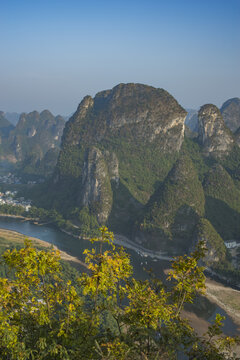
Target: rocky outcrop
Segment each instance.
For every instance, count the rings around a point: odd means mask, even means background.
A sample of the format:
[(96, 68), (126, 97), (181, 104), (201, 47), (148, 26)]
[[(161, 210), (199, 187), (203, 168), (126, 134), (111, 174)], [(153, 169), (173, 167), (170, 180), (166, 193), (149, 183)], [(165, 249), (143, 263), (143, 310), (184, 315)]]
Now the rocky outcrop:
[(112, 205), (112, 195), (110, 179), (108, 166), (101, 151), (95, 147), (92, 148), (86, 150), (85, 153), (83, 168), (82, 173), (82, 180), (80, 196), (80, 203), (81, 207), (86, 206), (90, 208), (94, 212), (98, 219), (99, 223), (105, 223), (110, 213)]
[(85, 97), (79, 106), (76, 112), (66, 125), (63, 137), (63, 144), (80, 145), (86, 142), (100, 142), (105, 138), (112, 136), (122, 136), (136, 142), (148, 143), (158, 139), (162, 144), (163, 151), (178, 151), (181, 147), (184, 135), (184, 122), (186, 114), (185, 110), (181, 107), (173, 97), (164, 90), (140, 84), (121, 84), (110, 90), (103, 91), (97, 94), (93, 100), (90, 96)]
[(236, 143), (237, 143), (240, 148), (240, 126), (236, 131), (234, 135)]
[(228, 154), (231, 150), (233, 146), (234, 140), (232, 133), (230, 131), (226, 126), (223, 120), (220, 110), (214, 105), (210, 104), (206, 104), (200, 108), (198, 115), (199, 125), (199, 140), (203, 147), (203, 152), (205, 156), (212, 156), (216, 158), (220, 158)]
[(240, 126), (240, 99), (238, 98), (233, 98), (228, 100), (222, 105), (221, 109), (220, 109), (225, 123), (230, 130), (234, 133)]
[[(121, 206), (116, 205), (114, 209), (125, 209), (125, 204), (129, 204), (129, 208), (137, 203), (136, 198), (146, 202), (149, 198), (158, 174), (161, 173), (162, 178), (166, 175), (181, 147), (184, 137), (184, 123), (186, 112), (171, 95), (164, 90), (140, 84), (120, 84), (112, 89), (100, 92), (93, 98), (89, 96), (84, 97), (77, 110), (66, 124), (63, 134), (60, 155), (54, 177), (55, 185), (68, 181), (82, 184), (78, 189), (76, 206), (80, 208), (87, 206), (91, 209), (91, 213), (96, 215), (100, 223), (107, 220), (112, 207), (113, 197), (113, 189), (117, 190), (119, 186), (124, 193), (125, 203), (120, 199)], [(142, 179), (137, 180), (137, 173), (151, 172), (151, 168), (155, 172), (146, 188), (141, 183)], [(163, 170), (157, 166), (164, 154), (168, 155), (173, 154), (171, 160)], [(114, 213), (113, 217), (117, 218), (118, 214)], [(120, 186), (120, 182), (124, 183), (124, 186)]]
[(107, 149), (106, 151), (105, 149), (104, 154), (108, 167), (109, 176), (110, 180), (116, 184), (117, 187), (119, 183), (119, 163), (116, 154), (113, 152), (109, 152)]

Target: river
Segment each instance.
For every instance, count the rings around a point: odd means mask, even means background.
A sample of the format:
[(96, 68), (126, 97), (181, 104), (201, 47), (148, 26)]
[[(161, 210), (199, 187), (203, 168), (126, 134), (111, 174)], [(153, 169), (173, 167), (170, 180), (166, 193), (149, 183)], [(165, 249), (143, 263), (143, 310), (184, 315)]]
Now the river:
[[(17, 219), (1, 217), (0, 220), (0, 228), (16, 231), (30, 237), (38, 238), (58, 247), (61, 250), (84, 261), (83, 251), (87, 248), (89, 249), (95, 246), (87, 240), (81, 240), (70, 236), (53, 227), (45, 225), (38, 226), (28, 221), (22, 221)], [(169, 266), (169, 261), (154, 259), (148, 256), (143, 256), (131, 249), (125, 249), (131, 255), (131, 261), (134, 271), (134, 276), (138, 279), (146, 279), (148, 276), (144, 268), (148, 270), (152, 270), (153, 274), (161, 278), (163, 273), (163, 269)], [(226, 334), (231, 335), (236, 335), (237, 331), (237, 326), (222, 308), (217, 305), (213, 307), (212, 315), (208, 316), (208, 320), (212, 320), (218, 312), (226, 317), (225, 324), (223, 329)], [(202, 317), (206, 319), (206, 314), (202, 314)]]

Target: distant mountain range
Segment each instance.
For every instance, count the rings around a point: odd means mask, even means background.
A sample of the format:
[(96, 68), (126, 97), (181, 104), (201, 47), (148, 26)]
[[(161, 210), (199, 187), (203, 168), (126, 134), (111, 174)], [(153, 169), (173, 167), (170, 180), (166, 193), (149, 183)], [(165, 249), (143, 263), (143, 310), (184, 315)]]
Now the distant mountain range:
[(22, 175), (34, 176), (36, 175), (49, 176), (52, 172), (56, 163), (59, 151), (63, 129), (65, 125), (65, 120), (60, 116), (55, 117), (47, 110), (40, 113), (34, 111), (28, 114), (24, 113), (21, 114), (15, 127), (10, 122), (6, 117), (6, 113), (0, 112), (0, 159), (15, 164), (17, 171)]
[[(5, 118), (12, 124), (15, 126), (16, 126), (22, 113), (12, 112), (1, 112), (3, 113)], [(72, 115), (72, 114), (68, 116), (62, 116), (62, 117), (66, 122)]]

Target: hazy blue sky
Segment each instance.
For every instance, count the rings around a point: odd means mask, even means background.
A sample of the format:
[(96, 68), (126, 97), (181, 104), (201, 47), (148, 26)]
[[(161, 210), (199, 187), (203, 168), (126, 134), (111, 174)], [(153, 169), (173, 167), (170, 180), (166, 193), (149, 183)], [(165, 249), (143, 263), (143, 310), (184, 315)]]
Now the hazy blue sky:
[(227, 99), (233, 97), (240, 97), (240, 0), (156, 0), (127, 0), (100, 0), (96, 1), (66, 0), (0, 0), (0, 110), (7, 111), (27, 112), (35, 109), (40, 111), (46, 108), (55, 113), (68, 114), (76, 110), (77, 105), (86, 94), (95, 95), (96, 92), (112, 87), (121, 82), (139, 82), (166, 89), (185, 107), (196, 108), (206, 103), (214, 103), (219, 106)]

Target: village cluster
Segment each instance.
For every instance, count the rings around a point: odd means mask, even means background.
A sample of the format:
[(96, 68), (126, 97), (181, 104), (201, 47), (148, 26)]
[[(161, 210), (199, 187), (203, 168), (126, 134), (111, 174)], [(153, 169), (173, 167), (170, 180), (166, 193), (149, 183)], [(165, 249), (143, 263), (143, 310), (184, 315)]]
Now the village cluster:
[(26, 211), (30, 211), (29, 210), (31, 206), (31, 200), (25, 200), (24, 197), (16, 198), (17, 192), (18, 191), (7, 191), (3, 192), (0, 192), (0, 205), (4, 205), (5, 204), (15, 206), (20, 206), (24, 207)]
[(42, 178), (40, 178), (36, 180), (30, 180), (24, 181), (19, 177), (18, 177), (10, 172), (9, 173), (4, 175), (0, 175), (0, 183), (7, 184), (26, 184), (31, 185), (40, 184), (44, 182), (44, 179)]
[(17, 178), (14, 174), (10, 173), (7, 173), (9, 174), (1, 175), (0, 176), (0, 183), (9, 184), (21, 184), (21, 180), (18, 176)]

